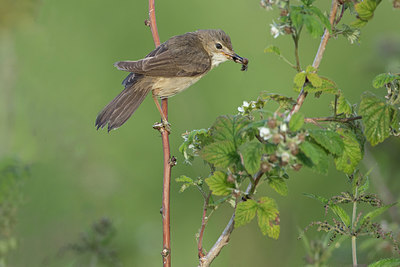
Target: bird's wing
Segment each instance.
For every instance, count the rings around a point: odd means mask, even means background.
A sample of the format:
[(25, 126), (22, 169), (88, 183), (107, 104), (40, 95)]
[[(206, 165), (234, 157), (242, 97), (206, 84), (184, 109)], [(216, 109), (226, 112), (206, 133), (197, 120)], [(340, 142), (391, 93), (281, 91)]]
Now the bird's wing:
[(203, 74), (209, 70), (211, 66), (211, 62), (210, 58), (195, 34), (191, 33), (186, 33), (188, 34), (173, 37), (148, 54), (144, 59), (136, 61), (121, 61), (114, 64), (118, 69), (148, 76), (171, 77), (189, 77)]

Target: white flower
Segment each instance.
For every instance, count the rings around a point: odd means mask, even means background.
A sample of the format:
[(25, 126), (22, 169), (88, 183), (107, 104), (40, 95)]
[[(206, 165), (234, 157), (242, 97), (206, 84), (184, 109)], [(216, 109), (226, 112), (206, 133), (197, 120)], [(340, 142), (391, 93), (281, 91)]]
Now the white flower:
[(288, 130), (287, 125), (286, 123), (282, 124), (280, 126), (280, 131), (282, 132), (286, 132)]
[(237, 108), (240, 113), (243, 113), (244, 112), (244, 108), (242, 106)]
[(290, 156), (291, 155), (287, 152), (283, 152), (281, 155), (281, 158), (282, 162), (289, 162)]
[(264, 139), (265, 140), (267, 140), (271, 138), (272, 136), (270, 129), (265, 127), (260, 127), (259, 130), (260, 137)]
[(276, 25), (272, 24), (270, 24), (271, 28), (270, 32), (273, 37), (276, 38), (280, 35), (280, 31), (279, 29)]
[(249, 107), (250, 104), (246, 101), (243, 101), (243, 105), (241, 106), (245, 107)]

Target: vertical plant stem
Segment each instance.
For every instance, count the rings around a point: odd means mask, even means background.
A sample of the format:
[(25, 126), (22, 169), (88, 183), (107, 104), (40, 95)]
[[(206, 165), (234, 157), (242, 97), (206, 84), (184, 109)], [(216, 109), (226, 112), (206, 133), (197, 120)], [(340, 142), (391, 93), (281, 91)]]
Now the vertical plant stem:
[[(356, 240), (356, 236), (354, 232), (355, 228), (356, 215), (357, 207), (358, 189), (358, 184), (357, 187), (355, 189), (355, 193), (353, 202), (352, 221), (352, 232), (353, 234), (351, 239), (352, 243), (352, 257), (353, 267), (357, 267), (357, 259)], [(355, 177), (354, 179), (356, 179)]]
[[(166, 267), (171, 267), (171, 256), (170, 233), (170, 193), (171, 171), (173, 164), (171, 161), (170, 155), (169, 132), (162, 128), (161, 132), (162, 140), (164, 165), (163, 176), (163, 185), (162, 208), (162, 215), (163, 237), (163, 250), (162, 248), (163, 266)], [(155, 5), (154, 0), (149, 0), (149, 14), (150, 26), (154, 42), (156, 47), (160, 45), (160, 41), (156, 22), (155, 11)], [(162, 99), (162, 111), (166, 119), (168, 119), (168, 99)]]

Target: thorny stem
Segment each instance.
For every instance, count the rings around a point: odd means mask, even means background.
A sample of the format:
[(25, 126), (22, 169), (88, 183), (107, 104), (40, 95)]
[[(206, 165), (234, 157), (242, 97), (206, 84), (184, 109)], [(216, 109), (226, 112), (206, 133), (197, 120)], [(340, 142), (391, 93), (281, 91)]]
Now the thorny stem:
[[(162, 138), (163, 154), (164, 158), (163, 185), (162, 208), (163, 241), (162, 258), (163, 256), (163, 267), (171, 267), (171, 256), (170, 233), (170, 192), (171, 170), (173, 164), (171, 161), (170, 156), (169, 131), (160, 131)], [(160, 41), (158, 32), (157, 28), (155, 12), (155, 0), (149, 0), (149, 14), (150, 26), (155, 46), (157, 47), (160, 45)], [(167, 99), (162, 99), (162, 111), (166, 119), (168, 119), (168, 103)]]
[[(235, 213), (234, 213), (223, 231), (220, 236), (211, 249), (206, 255), (200, 258), (199, 263), (199, 267), (209, 267), (213, 260), (217, 257), (224, 246), (228, 244), (230, 236), (234, 229), (235, 217)], [(254, 193), (257, 186), (260, 180), (264, 173), (264, 172), (260, 170), (253, 176), (253, 182), (249, 184), (245, 192), (246, 197), (251, 197)]]
[(352, 221), (352, 226), (351, 224), (352, 231), (352, 235), (351, 239), (352, 243), (352, 255), (353, 267), (357, 267), (357, 258), (356, 241), (355, 229), (356, 216), (357, 206), (358, 190), (358, 186), (356, 186), (355, 191), (353, 202)]
[[(319, 47), (312, 66), (317, 70), (322, 60), (326, 46), (330, 37), (330, 34), (329, 29), (325, 29), (324, 33), (321, 40), (320, 45)], [(296, 103), (293, 107), (287, 118), (288, 122), (290, 120), (291, 116), (295, 113), (299, 111), (304, 102), (307, 95), (307, 92), (304, 91), (304, 85), (297, 99)], [(334, 23), (338, 8), (338, 4), (337, 0), (332, 0), (332, 4), (329, 19), (333, 29)]]

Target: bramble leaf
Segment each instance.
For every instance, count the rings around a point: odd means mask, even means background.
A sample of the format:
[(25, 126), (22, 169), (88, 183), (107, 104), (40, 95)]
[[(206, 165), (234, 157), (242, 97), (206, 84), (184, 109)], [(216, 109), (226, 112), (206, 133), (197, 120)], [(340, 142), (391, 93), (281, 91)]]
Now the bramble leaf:
[(308, 75), (304, 72), (300, 72), (296, 74), (294, 78), (294, 82), (297, 87), (302, 87), (306, 79), (306, 75)]
[(274, 189), (277, 193), (283, 196), (287, 196), (288, 190), (287, 184), (286, 183), (284, 179), (280, 177), (269, 177), (268, 179), (268, 183), (270, 187)]
[(202, 158), (210, 163), (215, 165), (217, 167), (226, 168), (240, 161), (240, 159), (232, 142), (230, 141), (222, 141), (213, 143), (205, 147), (201, 150), (200, 154)]
[(304, 115), (302, 113), (298, 112), (296, 113), (294, 113), (289, 122), (289, 129), (294, 132), (300, 130), (304, 124)]
[(264, 151), (264, 147), (261, 143), (257, 141), (258, 142), (248, 142), (244, 144), (240, 147), (240, 151), (243, 157), (245, 167), (247, 171), (251, 174), (255, 174), (260, 168), (261, 161), (261, 157)]
[(309, 133), (312, 138), (317, 143), (323, 147), (328, 151), (333, 154), (339, 156), (343, 153), (344, 144), (339, 134), (335, 132), (327, 130), (310, 130)]
[(399, 79), (400, 81), (400, 75), (396, 75), (388, 73), (383, 73), (376, 76), (373, 81), (373, 87), (376, 88), (384, 87), (387, 84), (392, 82), (397, 79)]
[(317, 145), (316, 145), (308, 141), (303, 141), (305, 142), (301, 143), (299, 147), (302, 152), (309, 158), (310, 158), (313, 163), (317, 165), (321, 158), (321, 156), (320, 150), (318, 150)]
[(264, 50), (265, 53), (273, 53), (279, 56), (281, 55), (281, 51), (280, 51), (279, 47), (272, 45), (271, 45), (266, 48)]
[(337, 113), (340, 114), (342, 113), (347, 114), (351, 114), (352, 112), (352, 110), (350, 102), (346, 99), (342, 93), (340, 93), (340, 95), (337, 101)]
[(279, 220), (279, 212), (275, 200), (267, 197), (262, 197), (258, 202), (257, 217), (258, 215), (258, 224), (261, 231), (263, 235), (267, 235), (274, 239), (278, 239), (280, 231)]
[(312, 85), (312, 86), (317, 88), (321, 87), (323, 82), (321, 78), (321, 77), (317, 76), (319, 75), (315, 73), (308, 73), (307, 75), (307, 79), (309, 80)]
[(355, 134), (350, 131), (347, 131), (343, 129), (338, 129), (337, 132), (342, 136), (344, 145), (343, 153), (335, 158), (335, 164), (337, 169), (342, 171), (348, 174), (352, 174), (358, 164), (362, 158), (361, 149), (356, 137)]
[(240, 115), (235, 116), (227, 115), (225, 116), (219, 116), (216, 121), (211, 128), (211, 134), (215, 140), (220, 141), (229, 141), (233, 143), (236, 147), (240, 145), (243, 141), (240, 137), (239, 131), (244, 128), (250, 121), (245, 117)]
[(244, 201), (237, 204), (235, 215), (235, 227), (239, 227), (248, 223), (254, 218), (257, 210), (258, 206), (257, 202), (251, 199), (246, 200), (248, 201)]
[(365, 135), (368, 141), (374, 146), (386, 139), (390, 133), (391, 115), (393, 111), (393, 108), (380, 99), (371, 93), (367, 93), (362, 96), (361, 104), (360, 102), (359, 112), (362, 116), (362, 120), (365, 127)]
[(368, 267), (396, 267), (400, 266), (400, 258), (385, 258), (387, 259), (382, 259), (378, 261), (368, 265)]
[(234, 184), (228, 182), (227, 179), (227, 175), (224, 173), (220, 171), (216, 171), (213, 175), (205, 179), (205, 181), (214, 195), (223, 196), (227, 195), (231, 193), (233, 188), (234, 188)]

